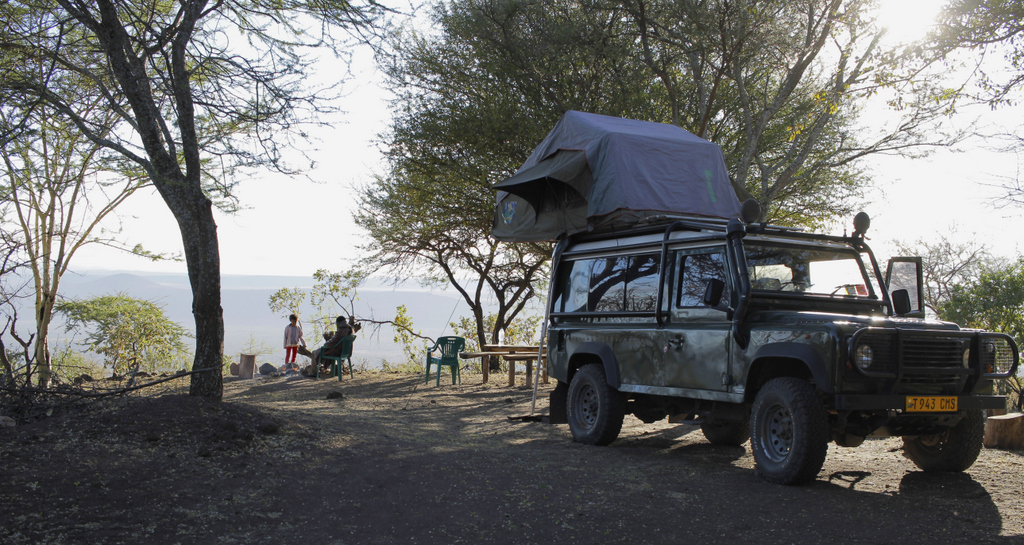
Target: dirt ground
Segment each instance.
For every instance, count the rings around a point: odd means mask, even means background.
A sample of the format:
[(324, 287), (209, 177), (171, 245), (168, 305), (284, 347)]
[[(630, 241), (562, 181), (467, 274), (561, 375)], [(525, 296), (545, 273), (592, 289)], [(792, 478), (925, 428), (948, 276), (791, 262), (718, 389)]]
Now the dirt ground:
[[(618, 440), (606, 448), (573, 444), (567, 426), (509, 419), (530, 414), (531, 390), (524, 385), (480, 384), (480, 375), (465, 375), (462, 387), (424, 385), (421, 376), (363, 372), (343, 382), (298, 378), (226, 379), (223, 403), (196, 400), (176, 391), (132, 397), (89, 410), (0, 431), (0, 543), (258, 543), (301, 544), (482, 543), (551, 544), (642, 543), (864, 543), (877, 544), (1024, 543), (1024, 451), (984, 450), (978, 462), (964, 474), (924, 474), (902, 456), (900, 439), (873, 440), (853, 450), (831, 446), (825, 466), (814, 483), (799, 488), (774, 485), (754, 477), (749, 448), (710, 446), (696, 426), (641, 422), (630, 415)], [(547, 413), (547, 387), (541, 386), (537, 412)]]

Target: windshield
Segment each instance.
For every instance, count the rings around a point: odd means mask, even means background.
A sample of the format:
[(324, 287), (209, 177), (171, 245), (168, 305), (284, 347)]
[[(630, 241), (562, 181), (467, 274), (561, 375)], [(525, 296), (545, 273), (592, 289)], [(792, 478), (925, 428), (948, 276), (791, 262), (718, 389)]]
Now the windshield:
[(751, 284), (753, 291), (785, 292), (858, 298), (877, 298), (877, 288), (866, 273), (857, 251), (817, 247), (812, 249), (805, 247), (751, 243), (745, 246)]

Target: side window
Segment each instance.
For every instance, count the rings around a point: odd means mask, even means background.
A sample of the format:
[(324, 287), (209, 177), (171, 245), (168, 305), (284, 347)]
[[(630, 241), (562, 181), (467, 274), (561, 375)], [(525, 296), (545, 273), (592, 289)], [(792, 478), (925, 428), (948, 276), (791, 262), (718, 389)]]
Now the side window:
[(705, 306), (703, 300), (708, 281), (712, 279), (719, 279), (725, 283), (726, 288), (722, 298), (723, 302), (729, 302), (729, 295), (727, 278), (725, 272), (725, 255), (719, 251), (711, 253), (678, 254), (678, 279), (675, 304), (676, 308), (701, 307)]
[(554, 309), (563, 312), (595, 312), (599, 313), (652, 312), (656, 309), (660, 266), (660, 255), (655, 253), (632, 256), (623, 256), (583, 259), (565, 263), (560, 274), (559, 288)]
[(651, 312), (656, 310), (657, 305), (659, 270), (660, 254), (646, 254), (648, 255), (630, 256), (627, 271), (626, 311)]
[(599, 312), (620, 312), (624, 310), (628, 257), (611, 257), (592, 260), (592, 265), (590, 280), (588, 310)]
[(578, 260), (563, 264), (559, 284), (560, 288), (554, 308), (556, 312), (585, 312), (587, 308), (590, 274), (592, 260)]

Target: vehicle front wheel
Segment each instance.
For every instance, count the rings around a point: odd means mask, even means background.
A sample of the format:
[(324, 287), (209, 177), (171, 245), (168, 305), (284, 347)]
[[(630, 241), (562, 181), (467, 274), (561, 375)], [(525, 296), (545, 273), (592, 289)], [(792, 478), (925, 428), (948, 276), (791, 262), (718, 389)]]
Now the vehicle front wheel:
[(709, 442), (714, 445), (733, 446), (739, 446), (745, 443), (750, 437), (749, 426), (749, 419), (739, 422), (733, 422), (709, 419), (701, 422), (701, 430)]
[(966, 410), (960, 422), (942, 434), (927, 436), (903, 437), (904, 455), (912, 461), (922, 470), (928, 472), (957, 472), (964, 471), (973, 465), (980, 453), (984, 437), (984, 416), (981, 410)]
[(601, 446), (608, 445), (616, 439), (621, 429), (625, 413), (625, 400), (622, 394), (608, 385), (603, 368), (597, 364), (589, 364), (580, 368), (575, 374), (569, 386), (567, 405), (567, 419), (574, 440), (581, 443)]
[(755, 473), (768, 481), (779, 484), (802, 484), (813, 480), (823, 466), (829, 439), (829, 431), (827, 415), (813, 385), (804, 380), (792, 377), (780, 377), (767, 382), (758, 393), (752, 406), (750, 431), (751, 437), (751, 448), (755, 463)]

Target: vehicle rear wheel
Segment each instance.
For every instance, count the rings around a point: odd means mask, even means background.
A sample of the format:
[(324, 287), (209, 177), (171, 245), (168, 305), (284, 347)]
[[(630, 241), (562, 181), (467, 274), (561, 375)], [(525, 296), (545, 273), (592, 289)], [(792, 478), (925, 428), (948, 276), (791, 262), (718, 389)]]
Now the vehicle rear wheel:
[(813, 480), (822, 468), (827, 451), (829, 432), (827, 415), (818, 398), (814, 386), (805, 380), (792, 377), (780, 377), (767, 382), (757, 394), (751, 412), (751, 447), (755, 463), (755, 473), (768, 481), (780, 484), (802, 484)]
[(967, 470), (977, 459), (983, 446), (984, 432), (984, 416), (981, 410), (966, 410), (961, 421), (943, 433), (929, 436), (903, 437), (904, 455), (912, 461), (922, 470), (928, 472), (958, 472)]
[(567, 404), (568, 422), (574, 440), (581, 443), (593, 445), (608, 445), (616, 439), (621, 429), (625, 413), (625, 400), (622, 394), (608, 385), (603, 368), (597, 364), (589, 364), (580, 368), (575, 374), (569, 386)]
[(739, 446), (744, 444), (750, 437), (749, 419), (739, 422), (733, 422), (709, 419), (701, 422), (701, 430), (709, 442), (715, 445), (734, 446)]

